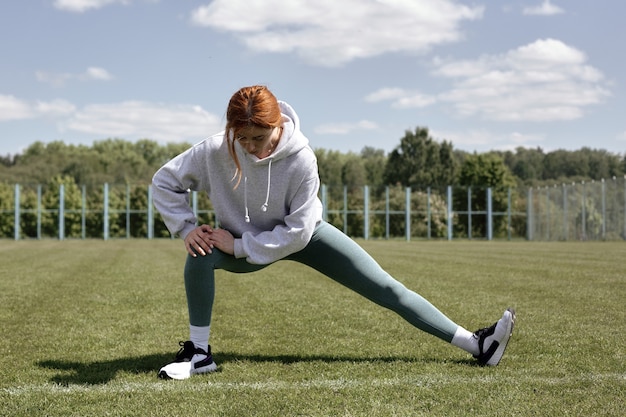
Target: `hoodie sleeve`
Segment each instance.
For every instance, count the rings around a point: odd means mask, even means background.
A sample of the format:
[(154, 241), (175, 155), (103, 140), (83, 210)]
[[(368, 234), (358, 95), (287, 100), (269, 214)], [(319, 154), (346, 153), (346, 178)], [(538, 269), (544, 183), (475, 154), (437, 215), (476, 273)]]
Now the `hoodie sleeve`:
[(309, 243), (317, 223), (321, 220), (322, 206), (317, 196), (320, 184), (315, 162), (314, 162), (307, 177), (301, 183), (291, 201), (289, 213), (284, 217), (284, 223), (276, 226), (271, 230), (256, 234), (249, 232), (245, 232), (240, 239), (235, 239), (234, 254), (237, 258), (245, 258), (250, 264), (269, 264), (301, 250)]
[(170, 233), (185, 238), (187, 234), (195, 228), (197, 220), (189, 203), (190, 190), (197, 190), (199, 185), (199, 179), (193, 172), (197, 172), (195, 159), (199, 156), (197, 147), (193, 147), (174, 158), (158, 170), (153, 177), (152, 183), (153, 187), (153, 201), (155, 206), (160, 213)]

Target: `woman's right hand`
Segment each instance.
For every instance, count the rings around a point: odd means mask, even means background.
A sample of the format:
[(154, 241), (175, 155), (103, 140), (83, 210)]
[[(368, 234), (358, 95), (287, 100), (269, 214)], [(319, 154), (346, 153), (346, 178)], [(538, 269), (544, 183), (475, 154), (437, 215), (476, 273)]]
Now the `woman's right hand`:
[(211, 237), (213, 230), (209, 225), (204, 224), (197, 227), (193, 230), (185, 237), (184, 241), (187, 252), (193, 257), (197, 257), (198, 254), (202, 256), (209, 254), (211, 254), (214, 247)]

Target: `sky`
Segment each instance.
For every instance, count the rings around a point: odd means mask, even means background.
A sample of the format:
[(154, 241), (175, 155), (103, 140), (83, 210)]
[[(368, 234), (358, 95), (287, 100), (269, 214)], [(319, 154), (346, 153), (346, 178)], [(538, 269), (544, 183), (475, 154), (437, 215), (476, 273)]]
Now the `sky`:
[(223, 129), (228, 99), (242, 86), (266, 84), (278, 98), (291, 104), (300, 116), (301, 128), (313, 148), (359, 153), (366, 146), (389, 152), (399, 145), (405, 133), (425, 126), (435, 140), (452, 142), (454, 149), (475, 152), (529, 148), (577, 150), (586, 147), (626, 155), (626, 52), (624, 48), (626, 4), (623, 0), (500, 0), (496, 1), (412, 0), (3, 0), (0, 4), (0, 156), (20, 154), (33, 143), (59, 141), (90, 146), (95, 141), (116, 138), (127, 140), (151, 139), (162, 143), (195, 143)]

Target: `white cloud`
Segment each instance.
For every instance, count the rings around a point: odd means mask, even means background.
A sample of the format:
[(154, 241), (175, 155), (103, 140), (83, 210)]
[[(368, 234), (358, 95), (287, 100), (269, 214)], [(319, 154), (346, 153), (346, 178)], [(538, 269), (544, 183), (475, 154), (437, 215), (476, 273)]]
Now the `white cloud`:
[(490, 145), (497, 141), (497, 136), (494, 134), (485, 130), (452, 131), (447, 131), (432, 129), (430, 131), (431, 136), (439, 140), (445, 140), (453, 143), (454, 146), (462, 145), (464, 147), (480, 147)]
[(373, 130), (378, 129), (378, 125), (373, 122), (365, 120), (360, 121), (355, 123), (343, 123), (327, 124), (318, 126), (314, 129), (315, 133), (320, 134), (329, 134), (344, 135), (349, 134), (355, 131), (362, 130)]
[(557, 40), (545, 38), (500, 55), (483, 56), (473, 61), (448, 61), (436, 60), (434, 74), (453, 80), (454, 84), (452, 88), (438, 96), (438, 100), (451, 103), (462, 116), (479, 116), (486, 120), (507, 121), (543, 121), (570, 120), (582, 117), (586, 107), (603, 102), (610, 94), (602, 73), (586, 63), (587, 59), (584, 53)]
[(398, 99), (406, 96), (407, 92), (400, 88), (382, 88), (370, 94), (365, 97), (365, 101), (368, 102), (374, 103), (382, 101)]
[(111, 81), (114, 77), (106, 69), (98, 67), (89, 67), (85, 72), (77, 74), (71, 73), (54, 73), (43, 71), (37, 71), (35, 74), (37, 81), (44, 83), (49, 84), (55, 87), (63, 87), (68, 82), (73, 80), (88, 81)]
[(419, 93), (412, 93), (414, 94), (409, 94), (396, 100), (392, 105), (393, 107), (402, 109), (413, 108), (423, 108), (435, 103), (437, 100), (437, 98), (432, 96), (426, 95)]
[(63, 129), (107, 137), (117, 137), (129, 140), (133, 139), (146, 138), (159, 141), (177, 141), (185, 139), (195, 139), (199, 140), (222, 129), (220, 118), (207, 112), (198, 106), (184, 105), (168, 105), (137, 101), (126, 101), (126, 102), (107, 104), (93, 104), (79, 110), (67, 121), (62, 124)]
[(33, 119), (39, 117), (57, 117), (71, 114), (75, 108), (71, 103), (60, 99), (47, 102), (40, 101), (33, 103), (8, 95), (0, 95), (0, 121)]
[(85, 73), (81, 77), (86, 80), (102, 80), (107, 81), (113, 79), (113, 76), (105, 69), (98, 67), (89, 67)]
[(53, 4), (55, 8), (65, 11), (72, 12), (81, 13), (91, 9), (98, 9), (108, 5), (117, 3), (120, 4), (127, 4), (131, 2), (128, 0), (55, 0)]
[(59, 117), (71, 115), (77, 108), (71, 103), (65, 100), (58, 99), (48, 102), (38, 101), (34, 106), (37, 115), (49, 117)]
[(546, 139), (543, 134), (525, 134), (517, 132), (513, 132), (505, 134), (497, 133), (488, 130), (480, 129), (471, 129), (464, 131), (454, 131), (432, 130), (431, 135), (439, 140), (446, 140), (453, 143), (454, 147), (469, 148), (480, 149), (484, 151), (493, 150), (514, 150), (519, 147), (536, 147)]
[(8, 95), (0, 95), (0, 122), (33, 119), (55, 119), (61, 131), (71, 131), (85, 133), (102, 137), (117, 137), (130, 140), (144, 138), (161, 141), (199, 140), (223, 129), (221, 118), (204, 110), (200, 106), (188, 105), (173, 105), (136, 101), (128, 101), (119, 103), (90, 105), (78, 110), (75, 105), (65, 100), (39, 101), (31, 102)]
[(30, 118), (34, 116), (34, 112), (27, 102), (10, 95), (0, 95), (0, 121), (19, 120)]
[(382, 88), (364, 97), (366, 102), (374, 103), (382, 101), (392, 101), (392, 107), (404, 109), (407, 108), (421, 108), (426, 107), (436, 102), (437, 98), (433, 96), (423, 94), (416, 91), (410, 91), (399, 88)]
[(72, 78), (72, 75), (67, 73), (53, 73), (42, 71), (36, 71), (35, 76), (37, 81), (51, 85), (55, 87), (60, 87), (64, 85), (68, 80)]
[(537, 146), (546, 139), (544, 134), (532, 134), (516, 132), (511, 132), (507, 138), (510, 143), (516, 147), (533, 147)]
[(347, 0), (288, 1), (280, 0), (251, 1), (244, 0), (215, 0), (208, 5), (198, 8), (191, 14), (191, 20), (194, 24), (233, 34), (249, 49), (256, 52), (295, 53), (311, 63), (323, 66), (336, 66), (361, 58), (371, 57), (393, 52), (410, 53), (424, 53), (434, 46), (458, 41), (464, 38), (459, 26), (462, 21), (482, 18), (484, 8), (480, 6), (469, 7), (452, 0)]
[(526, 7), (522, 10), (524, 15), (531, 15), (550, 16), (558, 14), (564, 13), (563, 9), (551, 3), (550, 0), (544, 0), (541, 5), (536, 6)]

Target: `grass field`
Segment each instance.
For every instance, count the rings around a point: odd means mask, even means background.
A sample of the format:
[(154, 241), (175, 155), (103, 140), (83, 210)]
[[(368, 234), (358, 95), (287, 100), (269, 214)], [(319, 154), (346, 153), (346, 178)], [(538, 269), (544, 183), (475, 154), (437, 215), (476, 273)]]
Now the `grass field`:
[(182, 270), (185, 254), (180, 240), (125, 240), (117, 241), (0, 241), (0, 318), (2, 325), (0, 367), (0, 416), (542, 416), (622, 416), (626, 407), (626, 243), (429, 242), (369, 241), (360, 243), (393, 275), (429, 300), (470, 331), (493, 323), (509, 305), (518, 311), (515, 334), (499, 367), (482, 368), (460, 350), (415, 329), (394, 314), (367, 301), (317, 273), (293, 262), (281, 262), (253, 275), (219, 274), (211, 342), (219, 372), (182, 381), (165, 381), (155, 378), (159, 367), (169, 362), (188, 333)]

